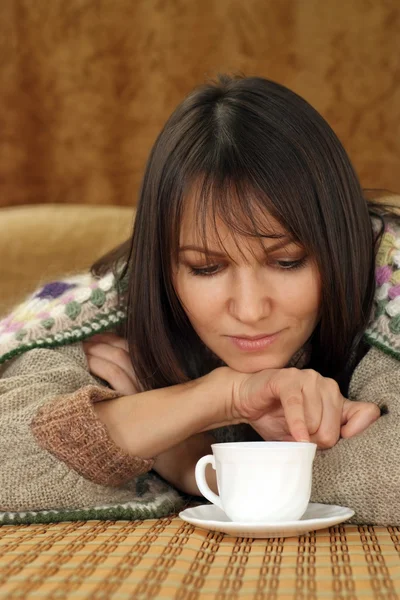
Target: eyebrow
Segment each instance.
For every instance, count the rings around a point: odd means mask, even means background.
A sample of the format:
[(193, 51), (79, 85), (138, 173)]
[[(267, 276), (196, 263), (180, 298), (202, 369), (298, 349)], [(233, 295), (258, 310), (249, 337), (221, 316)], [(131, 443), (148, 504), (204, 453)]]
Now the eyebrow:
[[(196, 251), (201, 253), (223, 258), (226, 254), (218, 251), (209, 249), (208, 251), (201, 247), (190, 245), (186, 245), (179, 248), (179, 252), (182, 252), (188, 250)], [(293, 238), (285, 235), (280, 237), (282, 238), (279, 241), (272, 245), (265, 249), (268, 252), (272, 252), (276, 250), (280, 249), (294, 242)], [(261, 236), (264, 237), (270, 237), (268, 236)], [(275, 238), (279, 236), (274, 236)]]

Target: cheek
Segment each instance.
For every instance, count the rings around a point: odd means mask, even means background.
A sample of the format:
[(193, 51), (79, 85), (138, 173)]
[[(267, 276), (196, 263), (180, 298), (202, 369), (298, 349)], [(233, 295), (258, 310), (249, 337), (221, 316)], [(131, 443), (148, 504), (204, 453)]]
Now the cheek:
[(321, 293), (321, 289), (319, 277), (314, 273), (310, 273), (300, 280), (294, 281), (292, 285), (288, 286), (285, 290), (285, 294), (281, 299), (282, 304), (285, 308), (286, 313), (298, 318), (317, 318), (320, 310)]
[(198, 277), (194, 277), (178, 276), (175, 281), (175, 290), (186, 312), (191, 319), (208, 322), (212, 319), (213, 314), (218, 312), (223, 303), (221, 286), (209, 279)]

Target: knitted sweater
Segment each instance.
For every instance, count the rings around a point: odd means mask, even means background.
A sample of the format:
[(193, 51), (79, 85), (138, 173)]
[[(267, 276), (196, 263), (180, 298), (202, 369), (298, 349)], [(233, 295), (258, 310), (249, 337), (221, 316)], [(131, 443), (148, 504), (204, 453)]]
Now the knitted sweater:
[[(93, 410), (93, 402), (119, 397), (117, 393), (91, 374), (81, 342), (95, 333), (114, 330), (125, 318), (123, 307), (118, 303), (114, 276), (110, 274), (98, 279), (85, 273), (47, 284), (37, 290), (0, 323), (0, 451), (3, 463), (0, 472), (0, 517), (1, 523), (21, 523), (89, 519), (132, 519), (164, 516), (180, 509), (188, 499), (151, 470), (154, 461), (129, 455), (115, 444)], [(371, 347), (353, 372), (349, 390), (349, 399), (376, 403), (387, 408), (386, 413), (362, 434), (339, 442), (331, 449), (317, 452), (314, 463), (312, 501), (350, 506), (356, 513), (350, 522), (400, 525), (400, 473), (398, 469), (400, 454), (400, 231), (394, 223), (386, 227), (377, 261), (377, 288), (374, 314), (364, 337)], [(246, 426), (234, 426), (213, 430), (217, 441), (246, 439)]]

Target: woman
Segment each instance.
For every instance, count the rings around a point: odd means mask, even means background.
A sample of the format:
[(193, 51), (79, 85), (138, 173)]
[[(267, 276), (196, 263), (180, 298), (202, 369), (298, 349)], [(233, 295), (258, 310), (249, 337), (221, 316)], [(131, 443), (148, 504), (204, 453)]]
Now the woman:
[[(200, 88), (188, 96), (169, 119), (152, 149), (143, 181), (132, 239), (94, 265), (91, 273), (47, 285), (3, 322), (1, 388), (3, 412), (0, 422), (4, 444), (0, 510), (13, 512), (55, 509), (52, 519), (110, 516), (93, 508), (99, 505), (114, 507), (114, 517), (125, 516), (128, 502), (133, 517), (161, 515), (177, 509), (180, 499), (176, 491), (198, 494), (193, 467), (214, 441), (249, 439), (316, 441), (320, 450), (315, 458), (312, 501), (348, 505), (356, 511), (353, 523), (400, 524), (398, 459), (400, 374), (397, 335), (386, 307), (393, 299), (389, 295), (397, 276), (390, 239), (397, 243), (395, 216), (385, 225), (377, 204), (367, 203), (347, 155), (329, 126), (308, 103), (281, 85), (259, 78), (223, 78)], [(377, 248), (384, 281), (377, 281), (382, 298), (376, 296), (375, 265)], [(41, 332), (22, 316), (29, 310), (40, 320)], [(207, 473), (211, 486), (216, 487), (213, 471)], [(386, 494), (383, 504), (380, 494), (384, 485)]]

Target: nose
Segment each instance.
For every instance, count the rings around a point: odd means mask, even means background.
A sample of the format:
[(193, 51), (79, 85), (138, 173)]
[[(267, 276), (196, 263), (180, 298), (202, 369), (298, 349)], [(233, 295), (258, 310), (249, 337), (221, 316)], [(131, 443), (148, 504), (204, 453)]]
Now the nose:
[(229, 299), (229, 312), (238, 320), (249, 325), (253, 324), (270, 315), (272, 301), (271, 290), (268, 291), (268, 286), (264, 278), (260, 277), (253, 271), (249, 271), (237, 277), (233, 285)]

